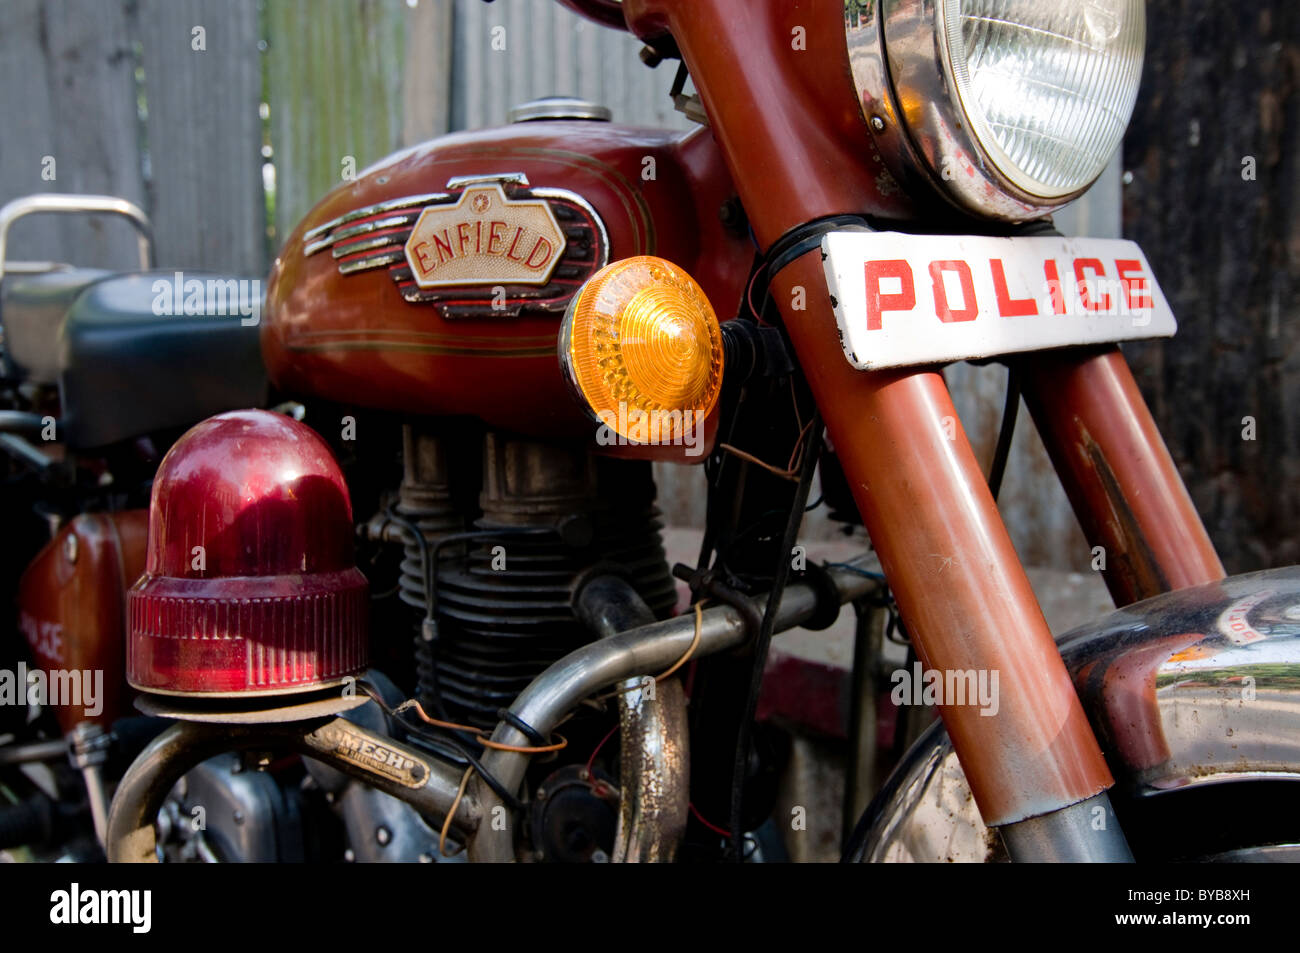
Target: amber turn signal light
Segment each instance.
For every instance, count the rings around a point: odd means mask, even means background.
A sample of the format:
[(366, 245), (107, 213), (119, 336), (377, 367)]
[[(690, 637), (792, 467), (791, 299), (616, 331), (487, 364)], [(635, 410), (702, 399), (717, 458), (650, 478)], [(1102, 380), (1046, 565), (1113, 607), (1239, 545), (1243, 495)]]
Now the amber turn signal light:
[(596, 420), (636, 443), (680, 443), (684, 429), (700, 426), (717, 402), (723, 381), (723, 345), (718, 320), (703, 290), (685, 271), (665, 259), (641, 255), (611, 263), (589, 278), (570, 303), (559, 336), (559, 360), (576, 395)]

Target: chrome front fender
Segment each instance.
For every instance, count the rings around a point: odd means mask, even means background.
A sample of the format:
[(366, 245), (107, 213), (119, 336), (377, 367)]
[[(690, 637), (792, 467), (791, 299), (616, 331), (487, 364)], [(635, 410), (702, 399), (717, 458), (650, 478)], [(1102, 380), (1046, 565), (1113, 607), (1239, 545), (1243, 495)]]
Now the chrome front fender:
[[(1227, 782), (1300, 780), (1300, 566), (1238, 576), (1142, 601), (1062, 636), (1057, 642), (1117, 783), (1111, 799), (1139, 803), (1166, 794)], [(909, 751), (864, 816), (848, 859), (861, 861), (984, 862), (1006, 859), (999, 837), (983, 823), (942, 723), (937, 723)]]

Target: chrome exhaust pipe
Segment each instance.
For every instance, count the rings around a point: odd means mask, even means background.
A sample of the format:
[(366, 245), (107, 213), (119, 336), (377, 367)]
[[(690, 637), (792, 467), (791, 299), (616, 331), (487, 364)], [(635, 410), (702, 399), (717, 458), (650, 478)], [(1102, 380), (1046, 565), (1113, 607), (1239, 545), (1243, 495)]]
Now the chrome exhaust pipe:
[(169, 792), (182, 775), (209, 758), (228, 751), (291, 750), (319, 761), (405, 802), (427, 817), (442, 819), (457, 804), (451, 827), (458, 840), (467, 840), (479, 823), (479, 805), (471, 793), (457, 800), (461, 771), (430, 757), (428, 753), (369, 730), (342, 717), (275, 723), (236, 724), (180, 721), (157, 736), (134, 761), (118, 785), (108, 817), (106, 847), (109, 862), (158, 862), (155, 822)]
[[(584, 646), (550, 666), (521, 693), (509, 709), (512, 716), (542, 735), (549, 735), (565, 715), (592, 694), (626, 679), (661, 673), (683, 656), (694, 640), (696, 621), (693, 614), (642, 626)], [(743, 644), (748, 634), (746, 615), (730, 604), (702, 612), (699, 640), (693, 658), (715, 653)], [(485, 823), (478, 828), (468, 847), (469, 861), (509, 862), (514, 860), (514, 835), (507, 824)], [(812, 618), (819, 607), (818, 592), (808, 583), (796, 583), (785, 588), (776, 617), (775, 632), (786, 631)], [(866, 575), (867, 553), (827, 570), (838, 592), (840, 605), (866, 596), (881, 587), (879, 581)], [(517, 792), (527, 770), (529, 754), (491, 749), (483, 759), (484, 766), (505, 789)], [(499, 797), (476, 776), (470, 786), (483, 818), (505, 817), (506, 811)], [(526, 746), (532, 743), (524, 733), (503, 720), (495, 729), (492, 739), (505, 745)], [(765, 597), (750, 599), (750, 613), (763, 614)]]
[[(672, 862), (685, 832), (689, 813), (689, 739), (684, 688), (678, 677), (658, 681), (650, 677), (630, 678), (619, 683), (617, 700), (620, 736), (620, 806), (612, 862)], [(579, 590), (574, 603), (578, 618), (604, 639), (628, 630), (654, 623), (654, 615), (627, 580), (606, 574), (589, 580)]]

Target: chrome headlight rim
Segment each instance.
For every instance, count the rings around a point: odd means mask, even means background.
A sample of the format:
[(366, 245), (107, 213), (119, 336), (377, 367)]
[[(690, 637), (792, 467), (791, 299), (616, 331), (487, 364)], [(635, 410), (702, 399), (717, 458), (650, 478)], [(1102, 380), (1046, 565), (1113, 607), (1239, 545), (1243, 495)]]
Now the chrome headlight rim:
[[(1028, 188), (1029, 177), (1018, 173), (1016, 164), (995, 144), (980, 140), (957, 87), (946, 30), (944, 0), (879, 0), (863, 13), (859, 27), (845, 24), (850, 66), (862, 111), (888, 173), (906, 186), (921, 180), (968, 214), (1011, 222), (1025, 222), (1052, 214), (1088, 191), (1100, 174), (1078, 189), (1044, 193)], [(911, 114), (905, 113), (902, 102), (916, 103)]]

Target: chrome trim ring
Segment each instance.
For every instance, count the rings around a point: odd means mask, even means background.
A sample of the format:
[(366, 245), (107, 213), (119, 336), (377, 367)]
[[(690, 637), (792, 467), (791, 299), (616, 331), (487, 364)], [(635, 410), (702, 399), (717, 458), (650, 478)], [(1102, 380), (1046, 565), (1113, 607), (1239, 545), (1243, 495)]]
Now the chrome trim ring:
[(608, 108), (589, 101), (573, 97), (554, 96), (533, 100), (511, 108), (508, 113), (508, 122), (514, 124), (531, 121), (564, 120), (610, 121), (613, 115)]
[(569, 202), (577, 206), (589, 215), (599, 234), (601, 252), (596, 269), (602, 268), (609, 263), (610, 246), (609, 237), (602, 218), (593, 206), (578, 194), (564, 189), (542, 187), (530, 189), (532, 196), (545, 199), (556, 199)]
[(858, 25), (846, 20), (846, 38), (851, 69), (861, 108), (888, 172), (906, 187), (921, 182), (971, 214), (1014, 222), (1040, 218), (1064, 206), (1088, 190), (1091, 184), (1071, 193), (1050, 198), (1028, 193), (1001, 171), (975, 135), (952, 81), (953, 74), (942, 21), (943, 0), (880, 0), (862, 12)]

